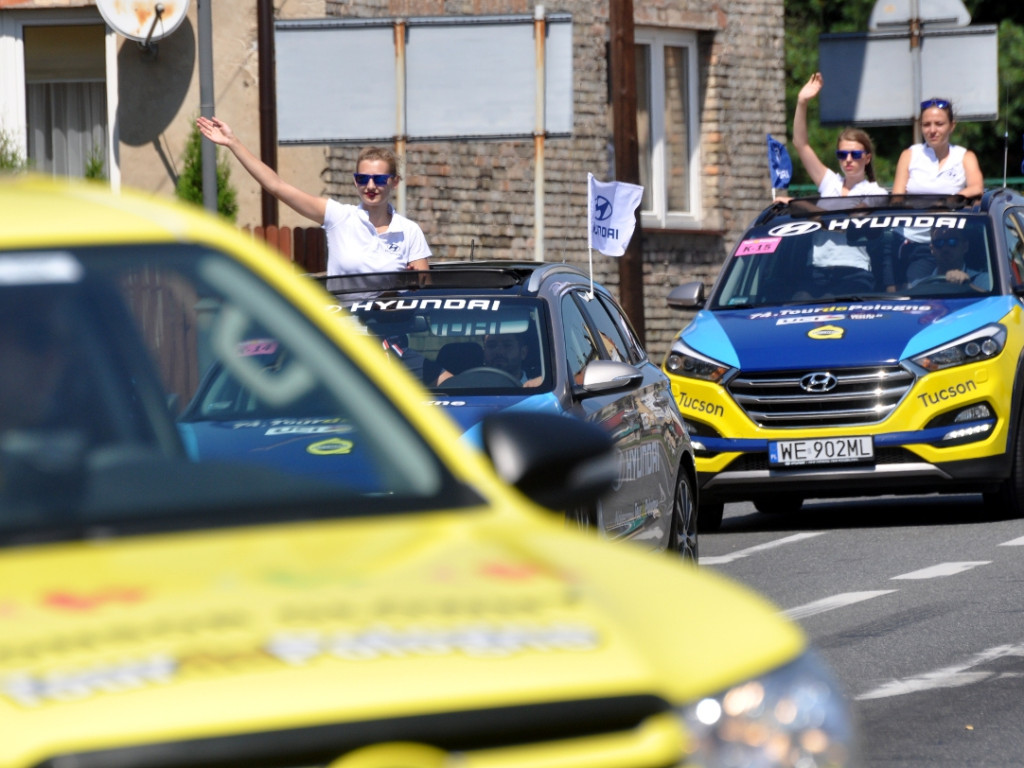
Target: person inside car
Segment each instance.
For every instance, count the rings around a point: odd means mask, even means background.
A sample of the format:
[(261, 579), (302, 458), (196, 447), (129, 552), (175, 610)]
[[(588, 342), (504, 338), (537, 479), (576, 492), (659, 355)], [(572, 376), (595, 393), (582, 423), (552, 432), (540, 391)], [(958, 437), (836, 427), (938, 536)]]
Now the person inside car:
[(937, 227), (931, 231), (930, 245), (934, 266), (932, 272), (915, 280), (909, 287), (920, 287), (930, 281), (938, 282), (943, 280), (947, 283), (965, 286), (969, 285), (972, 290), (985, 293), (991, 290), (991, 280), (987, 272), (971, 268), (966, 263), (966, 258), (969, 248), (968, 242), (963, 232), (956, 229)]
[(323, 227), (327, 238), (327, 276), (406, 270), (428, 270), (431, 253), (419, 225), (398, 213), (390, 203), (391, 195), (399, 180), (396, 157), (390, 150), (379, 147), (366, 147), (359, 154), (353, 178), (360, 200), (359, 205), (343, 204), (332, 199), (307, 193), (286, 182), (272, 169), (249, 151), (225, 122), (215, 117), (199, 117), (196, 124), (203, 136), (216, 144), (227, 147), (261, 186), (296, 212)]
[(46, 423), (58, 404), (57, 392), (62, 378), (68, 366), (66, 339), (69, 331), (60, 320), (62, 314), (42, 295), (37, 296), (33, 289), (26, 289), (19, 294), (7, 290), (0, 306), (0, 417), (0, 439), (6, 431), (36, 428)]
[(519, 333), (490, 334), (485, 337), (484, 346), (484, 366), (496, 368), (509, 374), (524, 387), (535, 387), (540, 385), (543, 379), (539, 376), (531, 378), (523, 367), (530, 352), (525, 334)]

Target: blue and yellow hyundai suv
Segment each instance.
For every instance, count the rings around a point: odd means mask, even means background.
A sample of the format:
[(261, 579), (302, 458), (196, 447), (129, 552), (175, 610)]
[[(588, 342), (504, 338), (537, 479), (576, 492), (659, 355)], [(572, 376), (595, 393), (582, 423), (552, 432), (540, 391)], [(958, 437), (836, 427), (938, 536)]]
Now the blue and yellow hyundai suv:
[(1024, 434), (1021, 423), (1024, 269), (1024, 196), (1001, 188), (970, 202), (959, 196), (888, 196), (845, 198), (802, 198), (775, 204), (763, 211), (740, 239), (706, 298), (701, 282), (678, 286), (669, 296), (670, 307), (698, 310), (676, 339), (663, 363), (693, 441), (697, 464), (702, 530), (720, 526), (724, 502), (751, 500), (760, 512), (797, 510), (806, 498), (937, 492), (981, 492), (994, 516), (1021, 516), (1024, 499)]

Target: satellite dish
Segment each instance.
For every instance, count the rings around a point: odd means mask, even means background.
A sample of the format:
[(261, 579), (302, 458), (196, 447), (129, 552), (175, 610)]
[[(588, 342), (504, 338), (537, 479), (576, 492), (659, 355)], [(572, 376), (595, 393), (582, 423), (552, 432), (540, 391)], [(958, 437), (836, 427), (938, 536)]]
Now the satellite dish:
[(107, 24), (116, 32), (131, 40), (147, 45), (174, 32), (184, 19), (188, 10), (189, 0), (165, 0), (161, 2), (154, 0), (96, 0), (97, 7)]

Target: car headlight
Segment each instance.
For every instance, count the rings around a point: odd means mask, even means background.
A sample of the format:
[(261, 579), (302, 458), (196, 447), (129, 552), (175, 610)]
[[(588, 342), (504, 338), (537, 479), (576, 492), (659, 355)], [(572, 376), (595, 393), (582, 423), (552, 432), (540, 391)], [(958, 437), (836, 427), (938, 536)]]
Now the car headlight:
[(831, 672), (813, 652), (808, 652), (793, 662), (762, 676), (731, 687), (717, 696), (707, 697), (684, 708), (682, 713), (693, 740), (692, 764), (704, 768), (846, 768), (860, 763), (851, 706)]
[(677, 342), (670, 351), (665, 361), (665, 368), (670, 374), (691, 378), (699, 379), (716, 383), (721, 383), (732, 369), (728, 366), (711, 358), (704, 356)]
[(997, 356), (1004, 348), (1006, 337), (1006, 329), (1000, 325), (989, 325), (954, 341), (932, 349), (910, 359), (913, 363), (930, 372), (965, 364), (980, 362)]

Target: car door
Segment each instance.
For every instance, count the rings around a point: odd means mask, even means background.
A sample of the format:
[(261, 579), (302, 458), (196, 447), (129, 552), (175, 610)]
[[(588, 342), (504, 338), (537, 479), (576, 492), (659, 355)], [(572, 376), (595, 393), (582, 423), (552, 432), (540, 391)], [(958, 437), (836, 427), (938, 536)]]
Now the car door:
[[(616, 486), (602, 501), (596, 511), (596, 525), (608, 538), (632, 538), (652, 547), (663, 546), (667, 539), (674, 477), (674, 472), (661, 435), (656, 370), (646, 370), (624, 338), (622, 330), (603, 302), (582, 290), (573, 290), (561, 298), (562, 323), (569, 373), (573, 382), (573, 397), (575, 405), (584, 417), (600, 424), (613, 436), (620, 457), (620, 478)], [(584, 371), (595, 360), (613, 360), (630, 366), (642, 377), (637, 384), (601, 394), (588, 393), (582, 386)]]

